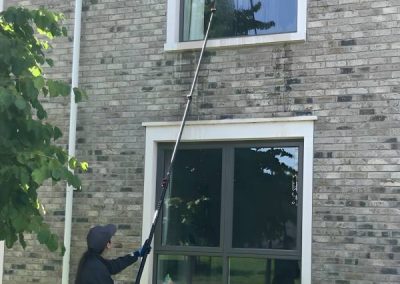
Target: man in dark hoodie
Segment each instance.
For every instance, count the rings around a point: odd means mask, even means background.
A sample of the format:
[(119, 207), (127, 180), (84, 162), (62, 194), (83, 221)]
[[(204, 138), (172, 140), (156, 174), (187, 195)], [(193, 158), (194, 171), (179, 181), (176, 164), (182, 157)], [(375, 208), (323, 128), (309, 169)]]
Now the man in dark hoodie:
[(111, 248), (111, 239), (116, 231), (116, 226), (112, 224), (110, 224), (103, 226), (96, 226), (90, 229), (87, 238), (87, 242), (88, 250), (83, 255), (79, 263), (75, 284), (113, 284), (114, 282), (111, 276), (120, 272), (127, 267), (137, 261), (139, 257), (142, 257), (150, 252), (151, 248), (150, 246), (144, 246), (133, 252), (124, 256), (114, 259), (105, 259), (102, 255), (106, 250)]

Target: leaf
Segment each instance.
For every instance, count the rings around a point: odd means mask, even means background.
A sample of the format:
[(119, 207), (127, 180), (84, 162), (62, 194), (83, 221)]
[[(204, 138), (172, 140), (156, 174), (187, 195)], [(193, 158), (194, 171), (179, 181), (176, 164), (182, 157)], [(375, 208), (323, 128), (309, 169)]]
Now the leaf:
[(62, 96), (66, 96), (70, 94), (70, 90), (71, 90), (70, 86), (60, 81), (52, 80), (48, 80), (47, 83), (48, 88), (50, 96), (53, 97)]
[(54, 140), (56, 140), (61, 137), (62, 137), (63, 133), (61, 131), (58, 127), (54, 127)]
[(54, 234), (51, 234), (47, 241), (46, 240), (46, 245), (49, 249), (51, 251), (56, 251), (58, 247), (58, 236)]
[(41, 68), (36, 67), (38, 66), (34, 66), (30, 68), (29, 69), (29, 70), (34, 77), (37, 77), (41, 75), (42, 73), (40, 69)]
[(27, 245), (25, 240), (24, 237), (23, 233), (22, 232), (18, 234), (19, 238), (19, 241), (21, 245), (23, 248), (24, 249), (25, 249)]
[(30, 179), (27, 170), (23, 169), (21, 169), (20, 172), (20, 181), (22, 185), (26, 185), (28, 184)]
[(20, 110), (24, 110), (25, 109), (27, 105), (25, 100), (20, 96), (18, 96), (15, 101), (14, 103), (16, 107)]
[(83, 171), (87, 171), (89, 166), (87, 162), (82, 162), (81, 161), (80, 166)]
[(46, 244), (50, 238), (51, 234), (49, 230), (50, 229), (45, 228), (41, 228), (41, 229), (37, 235), (38, 241), (42, 244)]
[(65, 164), (66, 163), (68, 159), (68, 155), (67, 154), (62, 148), (59, 148), (57, 149), (55, 154), (57, 158), (61, 164)]
[(28, 221), (25, 216), (26, 213), (24, 212), (14, 211), (16, 212), (12, 217), (11, 222), (12, 220), (12, 224), (17, 232), (19, 232), (23, 230), (28, 225)]
[(81, 188), (81, 183), (79, 177), (75, 175), (69, 171), (67, 173), (67, 180), (68, 184), (75, 188), (75, 189), (80, 190)]
[(51, 67), (55, 66), (54, 65), (54, 61), (50, 58), (46, 58), (48, 59), (45, 59), (46, 63)]
[(58, 180), (64, 176), (64, 172), (61, 167), (56, 167), (52, 169), (52, 177), (57, 180)]
[(32, 173), (32, 177), (33, 181), (39, 185), (41, 185), (45, 179), (46, 180), (49, 176), (47, 170), (45, 167), (40, 167), (42, 168), (35, 169)]
[(73, 88), (73, 89), (75, 96), (75, 101), (76, 103), (80, 102), (84, 99), (87, 99), (88, 96), (87, 95), (82, 89), (77, 88)]
[(8, 90), (4, 88), (0, 88), (0, 110), (3, 109), (7, 109), (15, 100), (15, 96), (12, 95)]
[(71, 169), (75, 169), (77, 165), (77, 162), (76, 158), (72, 157), (73, 158), (70, 158), (69, 162), (69, 166)]
[(42, 76), (38, 76), (40, 77), (37, 77), (33, 79), (34, 87), (38, 90), (42, 89), (45, 85), (45, 81), (43, 77)]
[(42, 108), (41, 108), (37, 110), (37, 117), (41, 120), (47, 118), (47, 112)]
[(60, 256), (64, 256), (64, 255), (66, 251), (66, 249), (63, 243), (59, 244), (61, 245), (61, 249)]

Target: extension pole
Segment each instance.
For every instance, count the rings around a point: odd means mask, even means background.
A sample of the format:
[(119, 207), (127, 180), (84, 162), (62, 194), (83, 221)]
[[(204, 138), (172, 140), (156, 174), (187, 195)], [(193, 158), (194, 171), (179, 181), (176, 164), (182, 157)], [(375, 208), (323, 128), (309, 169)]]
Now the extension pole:
[[(175, 144), (169, 166), (166, 174), (163, 179), (161, 186), (162, 190), (161, 195), (156, 210), (154, 214), (153, 220), (151, 228), (149, 235), (144, 244), (146, 245), (150, 245), (152, 241), (154, 234), (157, 222), (159, 218), (162, 208), (169, 183), (171, 174), (173, 167), (178, 146), (180, 142), (183, 131), (188, 113), (192, 99), (192, 95), (194, 90), (198, 75), (203, 55), (206, 45), (210, 28), (214, 14), (217, 9), (213, 8), (211, 10), (211, 14), (200, 55), (195, 73), (191, 87), (189, 95), (187, 95), (187, 101), (186, 106), (183, 117), (181, 123), (179, 131)], [(135, 284), (140, 284), (141, 275), (142, 275), (145, 263), (146, 263), (147, 255), (144, 255), (142, 259), (136, 279)]]

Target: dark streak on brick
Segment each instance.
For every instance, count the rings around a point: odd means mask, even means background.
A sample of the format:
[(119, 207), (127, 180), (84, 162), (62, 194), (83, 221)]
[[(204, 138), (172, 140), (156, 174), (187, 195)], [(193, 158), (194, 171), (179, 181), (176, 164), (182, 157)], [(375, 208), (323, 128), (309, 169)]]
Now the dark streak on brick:
[(133, 188), (131, 187), (124, 187), (120, 189), (120, 192), (133, 192)]
[(344, 68), (340, 68), (340, 73), (343, 74), (347, 74), (354, 73), (354, 69), (350, 67), (342, 67)]
[(380, 272), (380, 273), (385, 274), (390, 274), (397, 275), (398, 273), (396, 268), (382, 268)]
[(314, 154), (314, 158), (323, 158), (324, 156), (323, 152), (315, 152)]
[(352, 96), (344, 95), (342, 96), (338, 96), (337, 101), (340, 102), (348, 102), (352, 101)]
[(351, 46), (356, 45), (356, 40), (354, 39), (349, 39), (345, 40), (342, 40), (340, 43), (341, 46)]
[(218, 86), (216, 82), (212, 82), (208, 84), (208, 88), (213, 89), (217, 88), (217, 86)]
[(146, 91), (145, 92), (153, 90), (154, 87), (153, 87), (147, 86), (149, 87), (142, 87), (142, 91)]
[(312, 112), (310, 111), (297, 111), (293, 113), (296, 115), (294, 116), (312, 115)]
[(362, 115), (371, 115), (375, 114), (375, 110), (373, 109), (360, 109), (359, 114)]
[(201, 109), (208, 108), (213, 108), (213, 104), (209, 103), (202, 103), (200, 106)]
[(386, 118), (386, 116), (382, 115), (377, 115), (372, 117), (371, 116), (370, 121), (384, 121)]
[(109, 159), (109, 157), (107, 156), (97, 156), (97, 161), (108, 161)]
[(335, 128), (338, 130), (349, 130), (354, 129), (352, 127), (348, 126), (342, 126)]
[(287, 80), (286, 79), (286, 83), (287, 85), (296, 84), (300, 84), (301, 82), (301, 80), (297, 78), (292, 78)]
[(118, 224), (118, 229), (125, 230), (130, 230), (131, 228), (131, 226), (126, 224)]
[(137, 152), (131, 150), (129, 151), (123, 151), (119, 154), (124, 155), (133, 155)]
[(221, 115), (220, 114), (219, 119), (223, 120), (224, 119), (232, 119), (235, 117), (232, 115)]
[(60, 210), (58, 211), (54, 211), (53, 214), (55, 216), (64, 216), (65, 215), (65, 211), (64, 210)]

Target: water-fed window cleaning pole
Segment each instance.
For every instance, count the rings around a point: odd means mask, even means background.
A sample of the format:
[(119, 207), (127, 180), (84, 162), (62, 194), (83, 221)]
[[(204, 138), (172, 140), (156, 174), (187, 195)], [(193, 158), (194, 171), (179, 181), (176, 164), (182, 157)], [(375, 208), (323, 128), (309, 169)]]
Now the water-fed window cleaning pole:
[[(171, 174), (173, 167), (178, 146), (180, 142), (187, 116), (190, 106), (192, 99), (192, 95), (194, 90), (198, 75), (203, 55), (206, 45), (210, 28), (214, 14), (216, 10), (215, 8), (211, 8), (211, 13), (203, 44), (197, 66), (191, 87), (189, 95), (187, 95), (187, 101), (186, 106), (178, 134), (173, 151), (170, 163), (167, 172), (162, 181), (161, 188), (162, 190), (160, 199), (157, 205), (156, 211), (155, 211), (151, 228), (149, 235), (145, 242), (145, 245), (150, 245), (152, 241), (154, 234), (157, 222), (159, 218), (162, 208), (169, 183)], [(142, 275), (145, 263), (146, 263), (147, 255), (144, 255), (142, 259), (136, 279), (135, 284), (140, 284), (141, 275)]]

